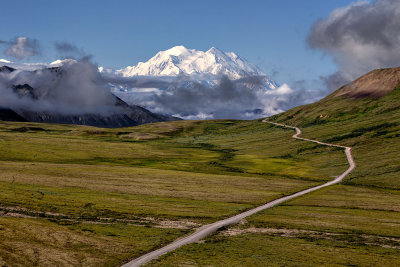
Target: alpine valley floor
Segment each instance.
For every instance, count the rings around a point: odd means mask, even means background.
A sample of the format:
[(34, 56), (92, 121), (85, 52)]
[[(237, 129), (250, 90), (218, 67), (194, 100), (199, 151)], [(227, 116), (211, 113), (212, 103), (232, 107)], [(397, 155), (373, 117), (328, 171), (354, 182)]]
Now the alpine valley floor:
[[(233, 215), (279, 197), (323, 183), (345, 170), (348, 166), (342, 151), (292, 139), (292, 131), (254, 121), (181, 121), (153, 124), (121, 129), (104, 129), (82, 126), (1, 122), (1, 209), (0, 228), (2, 264), (14, 266), (38, 265), (43, 266), (63, 265), (68, 266), (115, 266), (171, 242), (201, 226)], [(294, 264), (331, 259), (336, 264), (358, 259), (360, 253), (365, 255), (365, 261), (372, 264), (371, 258), (382, 256), (386, 260), (398, 259), (398, 225), (400, 217), (394, 210), (400, 201), (400, 196), (396, 190), (350, 185), (338, 185), (285, 204), (254, 216), (238, 225), (219, 232), (202, 243), (189, 245), (150, 263), (150, 265), (265, 265), (266, 261), (271, 265)], [(368, 207), (346, 207), (348, 202)], [(344, 250), (339, 260), (334, 254)], [(307, 248), (310, 253), (299, 253)], [(293, 258), (287, 257), (288, 249)], [(321, 244), (327, 248), (320, 249)]]
[(290, 138), (291, 132), (256, 121), (181, 121), (145, 125), (131, 128), (105, 129), (83, 126), (26, 123), (22, 122), (1, 122), (0, 154), (1, 242), (0, 252), (2, 264), (21, 266), (31, 265), (50, 266), (54, 265), (113, 266), (164, 245), (202, 225), (233, 215), (284, 195), (322, 183), (347, 167), (342, 151), (296, 142)]
[[(330, 181), (347, 169), (348, 165), (342, 149), (324, 146), (291, 138), (294, 131), (263, 123), (261, 119), (253, 121), (220, 120), (208, 121), (181, 121), (149, 124), (127, 128), (109, 129), (72, 125), (43, 124), (22, 122), (0, 122), (0, 264), (8, 266), (117, 266), (171, 242), (206, 224), (226, 218), (283, 196)], [(400, 159), (397, 154), (400, 149), (400, 92), (398, 87), (382, 97), (350, 97), (334, 94), (314, 104), (298, 107), (267, 119), (299, 127), (303, 132), (302, 137), (351, 147), (357, 167), (343, 182), (292, 200), (256, 214), (197, 243), (185, 246), (148, 263), (148, 266), (311, 266), (319, 265), (400, 266)]]

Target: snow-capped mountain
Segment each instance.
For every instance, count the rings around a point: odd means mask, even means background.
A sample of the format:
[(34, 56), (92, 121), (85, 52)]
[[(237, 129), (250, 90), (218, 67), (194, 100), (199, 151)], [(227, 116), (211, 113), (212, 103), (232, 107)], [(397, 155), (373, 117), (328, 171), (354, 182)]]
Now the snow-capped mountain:
[[(293, 102), (299, 103), (308, 98), (306, 94), (291, 89), (287, 84), (279, 85), (255, 66), (233, 52), (224, 52), (214, 47), (206, 51), (200, 51), (193, 49), (188, 49), (183, 46), (177, 46), (170, 49), (158, 52), (155, 56), (145, 62), (141, 62), (136, 65), (117, 70), (99, 66), (98, 70), (102, 76), (102, 81), (108, 84), (112, 93), (131, 105), (139, 105), (155, 113), (170, 115), (186, 119), (236, 118), (241, 119), (252, 119), (270, 115), (283, 111), (291, 107)], [(42, 67), (57, 67), (67, 65), (73, 65), (81, 60), (64, 59), (48, 63), (22, 63), (18, 69), (28, 69), (32, 70)]]
[(112, 92), (128, 103), (141, 105), (154, 112), (171, 115), (186, 119), (225, 118), (232, 118), (251, 119), (273, 114), (283, 111), (282, 107), (293, 97), (294, 91), (286, 84), (280, 86), (255, 66), (233, 52), (224, 52), (214, 47), (205, 52), (186, 48), (182, 46), (176, 46), (170, 49), (158, 52), (155, 56), (144, 62), (140, 62), (136, 65), (117, 70), (99, 67), (99, 70), (109, 82)]
[(225, 53), (214, 47), (205, 52), (192, 49), (188, 49), (183, 46), (176, 46), (165, 51), (159, 51), (156, 55), (146, 62), (140, 62), (135, 66), (129, 66), (116, 72), (125, 77), (129, 77), (138, 75), (151, 76), (175, 76), (181, 74), (185, 74), (189, 75), (196, 74), (204, 74), (204, 73), (216, 75), (221, 73), (226, 75), (232, 79), (236, 79), (246, 75), (255, 74), (259, 75), (260, 71), (258, 69), (242, 59), (234, 53)]
[[(153, 57), (146, 62), (140, 62), (136, 65), (117, 70), (115, 74), (125, 77), (142, 76), (170, 76), (189, 75), (194, 80), (207, 81), (208, 85), (213, 80), (218, 80), (217, 76), (224, 75), (233, 80), (251, 76), (265, 77), (264, 81), (267, 88), (273, 89), (277, 87), (277, 84), (258, 69), (258, 68), (236, 54), (232, 52), (224, 52), (214, 47), (205, 52), (193, 49), (188, 49), (183, 46), (175, 46), (173, 48), (159, 52)], [(101, 67), (99, 71), (104, 71)]]
[(49, 64), (49, 67), (58, 67), (66, 65), (71, 65), (77, 63), (77, 60), (69, 58), (65, 58), (67, 59), (59, 59), (54, 61)]

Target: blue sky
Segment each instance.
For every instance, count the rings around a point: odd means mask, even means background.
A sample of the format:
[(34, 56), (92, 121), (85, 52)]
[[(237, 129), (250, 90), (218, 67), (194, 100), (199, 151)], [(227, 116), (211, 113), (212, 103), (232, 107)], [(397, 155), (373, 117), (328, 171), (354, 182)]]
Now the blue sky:
[[(30, 60), (48, 62), (57, 58), (52, 45), (57, 41), (66, 41), (84, 49), (88, 53), (92, 55), (95, 62), (102, 66), (120, 68), (147, 60), (157, 52), (178, 45), (201, 50), (207, 50), (214, 45), (224, 51), (233, 51), (246, 58), (281, 83), (294, 84), (296, 80), (312, 80), (335, 71), (336, 67), (331, 58), (309, 48), (305, 41), (311, 25), (319, 18), (326, 18), (333, 9), (347, 5), (355, 1), (345, 0), (279, 0), (195, 1), (91, 1), (87, 0), (83, 1), (26, 1), (14, 0), (12, 1), (0, 1), (2, 8), (2, 25), (0, 29), (0, 39), (7, 40), (20, 36), (25, 36), (38, 39), (42, 47), (42, 55)], [(6, 58), (2, 49), (0, 58)]]

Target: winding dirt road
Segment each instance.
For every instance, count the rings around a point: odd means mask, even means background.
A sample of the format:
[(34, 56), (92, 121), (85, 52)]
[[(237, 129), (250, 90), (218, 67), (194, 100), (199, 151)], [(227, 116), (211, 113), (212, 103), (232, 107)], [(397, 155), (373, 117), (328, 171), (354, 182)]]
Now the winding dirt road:
[(342, 181), (344, 177), (348, 175), (356, 166), (355, 162), (352, 156), (350, 147), (331, 144), (309, 139), (298, 137), (302, 132), (299, 128), (278, 123), (270, 122), (263, 119), (263, 122), (272, 124), (283, 127), (294, 129), (297, 132), (292, 137), (300, 140), (312, 142), (322, 145), (341, 148), (345, 149), (345, 153), (349, 164), (349, 168), (339, 176), (333, 180), (318, 186), (313, 187), (275, 200), (267, 203), (263, 205), (239, 214), (235, 216), (204, 226), (198, 229), (192, 234), (177, 240), (170, 244), (154, 251), (150, 252), (123, 265), (123, 267), (133, 267), (140, 266), (167, 253), (185, 245), (196, 242), (224, 227), (237, 223), (241, 220), (260, 211), (273, 207), (283, 202), (306, 194), (331, 185), (336, 184)]

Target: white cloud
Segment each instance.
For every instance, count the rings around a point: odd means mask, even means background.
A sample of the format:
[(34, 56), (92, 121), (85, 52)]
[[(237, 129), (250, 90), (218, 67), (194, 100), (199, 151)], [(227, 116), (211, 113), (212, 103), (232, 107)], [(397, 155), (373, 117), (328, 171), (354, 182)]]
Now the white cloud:
[(332, 89), (336, 89), (342, 85), (374, 69), (399, 66), (400, 64), (400, 32), (399, 28), (400, 20), (400, 4), (399, 0), (377, 0), (372, 2), (362, 1), (356, 2), (344, 7), (332, 11), (328, 18), (316, 21), (311, 30), (308, 39), (310, 46), (315, 49), (318, 49), (332, 56), (333, 59), (339, 68), (338, 72), (324, 79), (328, 86)]
[[(152, 91), (157, 83), (157, 77), (149, 77), (143, 78), (137, 77), (131, 80), (135, 83), (130, 90), (128, 86), (112, 91), (128, 103), (144, 106), (154, 112), (168, 114), (176, 116), (185, 119), (254, 119), (271, 115), (281, 112), (298, 105), (309, 103), (318, 99), (322, 96), (318, 93), (305, 90), (294, 90), (287, 83), (275, 88), (268, 89), (261, 84), (256, 85), (254, 77), (243, 78), (239, 80), (231, 80), (223, 78), (214, 86), (208, 86), (203, 83), (182, 81), (177, 77), (167, 83), (165, 80), (159, 81), (160, 86), (156, 91)], [(141, 88), (137, 86), (139, 84), (151, 84), (152, 87), (145, 87)], [(120, 81), (128, 85), (128, 80), (124, 78)], [(118, 84), (118, 79), (113, 79), (114, 85)]]
[(283, 95), (290, 94), (294, 93), (294, 90), (286, 83), (278, 87), (274, 88), (271, 90), (266, 91), (265, 93), (271, 95)]
[(18, 60), (24, 59), (25, 58), (32, 57), (39, 54), (39, 48), (38, 41), (34, 39), (30, 39), (26, 37), (17, 37), (15, 41), (11, 42), (9, 42), (10, 46), (9, 48), (5, 50), (4, 54), (8, 56), (12, 57)]

